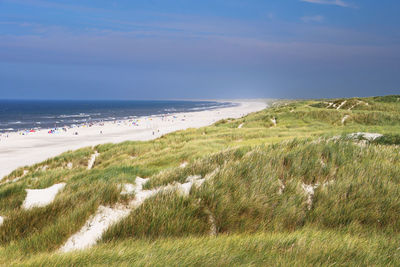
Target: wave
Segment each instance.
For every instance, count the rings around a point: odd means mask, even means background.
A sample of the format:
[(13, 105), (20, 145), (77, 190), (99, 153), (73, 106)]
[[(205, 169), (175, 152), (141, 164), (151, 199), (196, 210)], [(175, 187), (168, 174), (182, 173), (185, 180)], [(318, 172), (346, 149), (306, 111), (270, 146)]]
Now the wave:
[(236, 105), (235, 104), (227, 103), (228, 104), (223, 104), (210, 106), (206, 106), (190, 108), (189, 107), (188, 111), (195, 111), (208, 110), (220, 108), (232, 107)]
[(92, 115), (84, 113), (80, 113), (78, 114), (72, 114), (64, 115), (66, 114), (60, 115), (56, 118), (76, 118), (89, 117)]

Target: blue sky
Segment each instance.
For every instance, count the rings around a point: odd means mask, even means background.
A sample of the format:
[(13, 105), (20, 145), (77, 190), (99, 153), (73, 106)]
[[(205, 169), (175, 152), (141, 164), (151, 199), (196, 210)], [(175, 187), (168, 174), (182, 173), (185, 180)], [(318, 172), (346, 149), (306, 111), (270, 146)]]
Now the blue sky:
[(64, 1), (32, 0), (0, 0), (0, 98), (59, 99), (152, 99), (183, 98), (247, 98), (264, 97), (297, 98), (356, 96), (378, 95), (400, 93), (400, 1), (396, 0), (223, 0), (152, 0), (140, 1), (130, 0), (114, 1), (96, 0)]

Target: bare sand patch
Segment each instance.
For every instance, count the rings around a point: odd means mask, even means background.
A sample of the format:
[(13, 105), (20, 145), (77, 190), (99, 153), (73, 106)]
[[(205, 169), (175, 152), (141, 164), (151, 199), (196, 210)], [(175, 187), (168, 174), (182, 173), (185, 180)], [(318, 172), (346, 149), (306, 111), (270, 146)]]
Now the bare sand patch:
[(341, 122), (343, 126), (345, 122), (350, 116), (349, 115), (345, 115), (342, 119)]
[(65, 187), (65, 183), (59, 183), (47, 188), (41, 189), (26, 189), (27, 195), (22, 205), (22, 208), (26, 209), (30, 209), (36, 207), (42, 207), (46, 206), (52, 202), (56, 196), (58, 192), (64, 188)]
[(271, 121), (275, 127), (277, 125), (277, 121), (275, 117), (271, 119)]

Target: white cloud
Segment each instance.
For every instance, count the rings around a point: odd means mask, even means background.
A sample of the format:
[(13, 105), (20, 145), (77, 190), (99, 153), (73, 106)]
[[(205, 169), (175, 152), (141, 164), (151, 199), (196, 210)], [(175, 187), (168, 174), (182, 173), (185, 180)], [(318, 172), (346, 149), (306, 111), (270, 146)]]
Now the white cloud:
[(310, 3), (318, 4), (333, 5), (343, 7), (351, 7), (351, 5), (342, 0), (301, 0), (299, 1)]
[(304, 22), (322, 22), (324, 19), (324, 17), (320, 15), (316, 15), (314, 16), (307, 16), (301, 17), (301, 20)]

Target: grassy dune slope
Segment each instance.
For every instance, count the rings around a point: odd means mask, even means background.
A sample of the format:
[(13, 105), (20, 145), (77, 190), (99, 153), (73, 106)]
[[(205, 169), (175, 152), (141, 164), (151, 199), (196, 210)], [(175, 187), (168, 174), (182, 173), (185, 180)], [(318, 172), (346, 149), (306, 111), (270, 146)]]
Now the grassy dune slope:
[[(399, 265), (400, 211), (400, 95), (368, 98), (279, 102), (272, 107), (236, 120), (224, 120), (208, 127), (175, 132), (153, 141), (110, 144), (68, 152), (39, 164), (19, 169), (9, 175), (0, 187), (0, 213), (5, 219), (0, 229), (0, 264), (24, 264), (41, 265), (48, 264), (85, 265), (89, 264), (128, 265), (134, 263), (140, 265), (229, 265), (236, 264), (259, 265)], [(137, 176), (151, 178), (144, 188), (150, 189), (176, 182), (183, 182), (190, 174), (209, 178), (201, 187), (192, 189), (187, 198), (173, 192), (157, 194), (131, 213), (128, 217), (108, 229), (97, 246), (86, 251), (61, 254), (56, 251), (69, 237), (80, 229), (99, 206), (126, 203), (135, 195), (121, 195), (121, 183), (134, 183)], [(27, 210), (20, 209), (26, 195), (25, 188), (45, 188), (60, 182), (66, 182), (65, 188), (49, 206)], [(371, 141), (349, 138), (348, 134), (356, 132), (380, 133), (384, 136)], [(93, 169), (87, 170), (88, 160), (95, 151), (100, 152)], [(209, 236), (213, 226), (218, 236)], [(307, 187), (313, 188), (313, 194), (306, 194)]]

